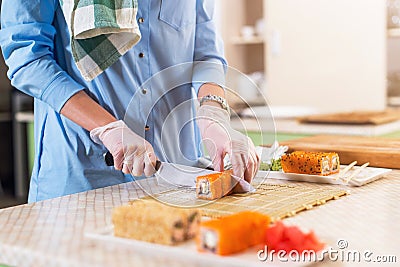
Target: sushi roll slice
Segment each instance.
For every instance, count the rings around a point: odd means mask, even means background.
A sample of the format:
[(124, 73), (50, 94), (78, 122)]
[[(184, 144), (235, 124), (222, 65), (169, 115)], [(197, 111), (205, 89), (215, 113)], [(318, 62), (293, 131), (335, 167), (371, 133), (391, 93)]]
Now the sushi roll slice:
[(196, 179), (196, 194), (197, 198), (202, 199), (211, 200), (218, 199), (224, 196), (229, 194), (235, 186), (235, 180), (231, 176), (232, 172), (231, 170), (225, 171), (221, 173), (214, 173), (202, 176), (198, 176)]
[(281, 156), (281, 160), (282, 170), (286, 173), (312, 174), (315, 175), (322, 175), (324, 176), (333, 174), (339, 172), (340, 168), (340, 163), (338, 154), (334, 152), (312, 152), (296, 151), (289, 154)]
[(270, 222), (270, 218), (267, 216), (257, 212), (248, 211), (244, 211), (232, 215), (213, 220), (206, 221), (202, 221), (200, 225), (200, 230), (196, 240), (198, 250), (202, 252), (209, 252), (221, 255), (227, 255), (239, 252), (255, 245), (263, 243), (265, 238), (265, 234)]
[(112, 215), (112, 220), (114, 227), (114, 235), (118, 237), (130, 238), (137, 240), (166, 245), (175, 245), (181, 242), (194, 238), (198, 230), (201, 218), (200, 213), (197, 209), (191, 209), (177, 208), (169, 206), (153, 201), (137, 200), (139, 201), (132, 201), (129, 205), (121, 206), (114, 208)]

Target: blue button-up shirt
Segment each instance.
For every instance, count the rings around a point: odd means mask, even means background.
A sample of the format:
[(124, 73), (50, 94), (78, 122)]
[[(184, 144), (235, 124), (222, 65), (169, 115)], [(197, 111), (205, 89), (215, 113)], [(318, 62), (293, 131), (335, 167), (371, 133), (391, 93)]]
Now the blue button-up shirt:
[[(216, 34), (213, 18), (214, 0), (139, 0), (138, 20), (142, 38), (139, 43), (102, 74), (90, 82), (83, 81), (73, 61), (70, 49), (70, 35), (58, 0), (3, 0), (1, 18), (0, 43), (4, 57), (9, 68), (8, 75), (12, 82), (13, 86), (35, 98), (35, 161), (30, 185), (29, 202), (36, 201), (130, 181), (132, 177), (105, 165), (103, 155), (106, 151), (105, 147), (94, 143), (90, 138), (88, 132), (59, 113), (66, 101), (79, 90), (85, 90), (88, 94), (117, 118), (122, 119), (138, 134), (142, 136), (152, 144), (157, 155), (161, 160), (194, 166), (201, 155), (199, 132), (193, 120), (195, 100), (198, 88), (203, 82), (223, 83), (224, 62), (222, 42)], [(194, 64), (179, 64), (188, 62), (198, 62)]]

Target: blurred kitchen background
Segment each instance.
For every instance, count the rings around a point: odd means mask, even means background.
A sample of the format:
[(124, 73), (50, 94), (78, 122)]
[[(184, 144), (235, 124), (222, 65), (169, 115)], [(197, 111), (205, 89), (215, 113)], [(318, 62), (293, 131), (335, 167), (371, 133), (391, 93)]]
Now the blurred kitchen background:
[[(227, 86), (233, 91), (228, 96), (231, 105), (236, 113), (232, 121), (236, 127), (250, 135), (256, 144), (270, 143), (276, 139), (281, 140), (316, 134), (344, 134), (400, 137), (400, 118), (397, 106), (400, 106), (400, 0), (246, 0), (216, 0), (217, 5), (216, 14), (217, 25), (224, 40), (226, 56), (231, 67), (237, 69), (228, 74)], [(33, 110), (32, 99), (13, 89), (6, 77), (6, 66), (0, 61), (0, 144), (2, 152), (0, 156), (0, 208), (25, 202), (34, 152), (33, 145)]]

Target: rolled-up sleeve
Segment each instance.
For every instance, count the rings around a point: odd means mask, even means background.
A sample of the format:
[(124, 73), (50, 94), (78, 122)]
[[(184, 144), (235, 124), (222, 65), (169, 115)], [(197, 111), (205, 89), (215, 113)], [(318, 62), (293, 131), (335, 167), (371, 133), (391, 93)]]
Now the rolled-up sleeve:
[(201, 85), (205, 83), (214, 83), (223, 86), (225, 83), (225, 76), (227, 63), (224, 57), (224, 52), (222, 39), (220, 37), (217, 32), (214, 20), (215, 0), (198, 0), (196, 5), (197, 11), (195, 45), (193, 75), (193, 85), (197, 94)]
[(54, 58), (54, 38), (56, 34), (68, 34), (66, 33), (57, 33), (52, 23), (54, 18), (55, 10), (58, 6), (58, 0), (2, 0), (1, 17), (0, 44), (5, 61), (9, 68), (7, 75), (10, 79), (13, 86), (27, 94), (32, 96), (48, 104), (54, 109), (59, 112), (67, 100), (77, 92), (84, 89), (84, 86), (78, 83), (69, 76), (57, 63)]

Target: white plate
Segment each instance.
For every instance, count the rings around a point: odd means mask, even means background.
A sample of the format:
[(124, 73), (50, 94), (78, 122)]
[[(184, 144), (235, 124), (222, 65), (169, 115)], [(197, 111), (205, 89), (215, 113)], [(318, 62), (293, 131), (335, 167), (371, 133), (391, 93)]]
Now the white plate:
[[(268, 259), (264, 261), (259, 260), (257, 254), (261, 247), (261, 246), (250, 248), (243, 252), (227, 256), (221, 256), (209, 253), (202, 253), (197, 251), (195, 240), (188, 241), (175, 246), (170, 246), (157, 244), (125, 238), (117, 237), (113, 236), (113, 227), (110, 226), (97, 231), (85, 233), (86, 237), (99, 241), (103, 241), (109, 245), (122, 245), (131, 248), (133, 252), (141, 253), (142, 254), (152, 256), (156, 255), (161, 257), (190, 259), (194, 266), (206, 264), (210, 266), (291, 266), (307, 266), (315, 262), (294, 261), (282, 262), (277, 259), (276, 256), (272, 262)], [(321, 251), (317, 253), (318, 260), (319, 259), (324, 256)], [(329, 247), (326, 245), (325, 249)]]
[[(261, 171), (261, 170), (257, 173), (256, 177), (261, 178), (265, 177), (274, 179), (278, 179), (298, 181), (318, 183), (336, 184), (343, 185), (357, 186), (361, 186), (374, 181), (380, 178), (385, 174), (393, 170), (392, 169), (369, 167), (367, 167), (360, 171), (360, 173), (353, 177), (347, 185), (343, 180), (350, 176), (360, 168), (359, 166), (354, 166), (343, 176), (340, 172), (336, 174), (325, 176), (303, 174), (287, 173), (280, 171)], [(348, 166), (346, 165), (341, 165), (341, 171)]]

